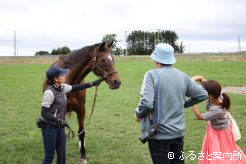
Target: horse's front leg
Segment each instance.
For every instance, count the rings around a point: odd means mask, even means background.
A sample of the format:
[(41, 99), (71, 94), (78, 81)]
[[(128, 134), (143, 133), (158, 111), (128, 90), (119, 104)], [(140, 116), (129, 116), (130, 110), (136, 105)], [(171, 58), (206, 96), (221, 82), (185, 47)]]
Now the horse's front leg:
[(81, 157), (81, 164), (86, 164), (87, 162), (86, 154), (85, 143), (84, 139), (85, 135), (84, 126), (84, 117), (85, 113), (77, 113), (77, 117), (79, 125), (79, 129), (78, 132), (79, 136), (77, 137), (79, 137), (79, 141)]
[(80, 133), (79, 138), (80, 146), (81, 160), (81, 164), (86, 164), (87, 162), (86, 154), (85, 143), (84, 139), (85, 135), (85, 132), (83, 126), (81, 129), (80, 127), (78, 133)]

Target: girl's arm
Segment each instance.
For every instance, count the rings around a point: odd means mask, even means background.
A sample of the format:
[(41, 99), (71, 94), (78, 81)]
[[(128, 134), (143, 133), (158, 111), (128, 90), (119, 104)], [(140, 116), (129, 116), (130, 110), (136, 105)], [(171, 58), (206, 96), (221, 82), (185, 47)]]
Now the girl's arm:
[(200, 83), (204, 81), (206, 81), (206, 79), (202, 76), (195, 76), (191, 77), (192, 80), (196, 82), (200, 82)]
[(192, 108), (193, 112), (198, 120), (203, 120), (203, 118), (201, 114), (198, 109), (198, 107), (199, 106), (196, 105), (192, 106)]
[(89, 88), (93, 86), (91, 83), (86, 83), (82, 84), (72, 85), (72, 89), (71, 92), (76, 91), (84, 90), (85, 89)]
[(77, 91), (89, 88), (91, 87), (100, 85), (100, 84), (103, 80), (101, 77), (100, 79), (93, 81), (90, 83), (86, 83), (82, 84), (72, 85), (72, 89), (71, 92), (76, 91)]

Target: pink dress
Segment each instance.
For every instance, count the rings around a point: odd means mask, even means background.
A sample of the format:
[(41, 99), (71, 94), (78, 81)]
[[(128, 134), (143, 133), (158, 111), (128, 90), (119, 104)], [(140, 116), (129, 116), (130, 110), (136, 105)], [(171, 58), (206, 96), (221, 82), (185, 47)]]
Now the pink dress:
[(228, 127), (222, 130), (218, 130), (212, 127), (210, 121), (207, 121), (206, 126), (206, 132), (204, 138), (201, 152), (199, 154), (199, 164), (245, 164), (246, 162), (246, 157), (243, 151), (236, 143), (233, 136), (231, 127), (232, 127), (230, 122), (228, 125)]

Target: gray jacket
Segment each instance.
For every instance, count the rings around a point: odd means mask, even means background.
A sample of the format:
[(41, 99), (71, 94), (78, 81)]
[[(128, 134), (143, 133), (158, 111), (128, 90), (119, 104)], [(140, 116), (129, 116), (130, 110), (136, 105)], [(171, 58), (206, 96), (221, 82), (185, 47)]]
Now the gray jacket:
[[(70, 92), (72, 90), (72, 86), (67, 84), (63, 84), (62, 83), (61, 88), (58, 88), (53, 85), (49, 85), (45, 91), (43, 95), (42, 106), (43, 107), (45, 107), (45, 111), (41, 111), (44, 112), (49, 112), (45, 114), (47, 114), (52, 117), (49, 118), (51, 119), (45, 118), (44, 119), (50, 124), (55, 126), (59, 126), (61, 125), (57, 122), (58, 118), (65, 120), (67, 104), (67, 100), (66, 93)], [(44, 108), (41, 109), (44, 110)]]
[[(167, 139), (172, 139), (182, 137), (184, 134), (185, 125), (184, 118), (184, 108), (186, 108), (196, 104), (206, 99), (208, 95), (206, 91), (202, 87), (191, 80), (189, 76), (175, 68), (171, 66), (166, 66), (159, 69), (154, 69), (149, 71), (145, 74), (140, 94), (141, 94), (141, 98), (138, 106), (135, 111), (137, 116), (142, 119), (142, 132), (144, 133), (149, 131), (151, 125), (150, 124), (149, 113), (151, 113), (153, 120), (153, 124), (158, 125), (159, 132), (151, 139), (158, 139), (156, 140)], [(189, 99), (185, 100), (187, 96)]]

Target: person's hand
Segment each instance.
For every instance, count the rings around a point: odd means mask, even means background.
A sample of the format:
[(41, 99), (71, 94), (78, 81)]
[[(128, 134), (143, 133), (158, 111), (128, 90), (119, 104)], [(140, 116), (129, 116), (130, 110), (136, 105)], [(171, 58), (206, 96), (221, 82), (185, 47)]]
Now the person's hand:
[(141, 119), (135, 115), (135, 118), (136, 122), (141, 122)]
[(241, 94), (245, 94), (246, 96), (246, 91), (242, 91), (244, 92), (241, 92)]
[(205, 81), (205, 78), (202, 76), (194, 76), (190, 78), (196, 82), (200, 82)]
[(64, 120), (60, 118), (58, 118), (58, 122), (61, 127), (68, 127), (69, 125), (66, 120)]
[(91, 85), (94, 86), (99, 86), (100, 84), (103, 80), (101, 78), (96, 80), (91, 82)]

